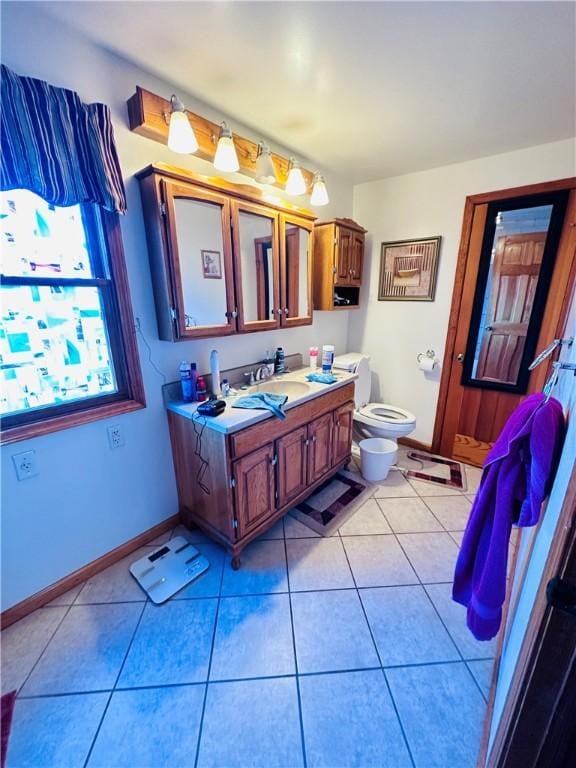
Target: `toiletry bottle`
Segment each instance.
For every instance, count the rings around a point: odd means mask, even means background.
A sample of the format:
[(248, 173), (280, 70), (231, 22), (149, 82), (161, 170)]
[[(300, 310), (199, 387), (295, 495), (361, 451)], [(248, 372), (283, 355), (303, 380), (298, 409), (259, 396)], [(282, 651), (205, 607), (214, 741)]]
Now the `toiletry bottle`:
[(218, 351), (214, 349), (210, 354), (210, 366), (212, 389), (212, 393), (216, 398), (220, 397), (221, 393), (220, 377), (219, 362)]
[(191, 398), (192, 402), (197, 400), (197, 381), (198, 377), (197, 372), (197, 364), (194, 362), (190, 364), (191, 391)]
[(272, 355), (269, 350), (266, 350), (266, 355), (263, 364), (267, 366), (269, 376), (273, 376), (275, 372), (275, 361)]
[(200, 375), (197, 378), (197, 388), (196, 397), (198, 402), (202, 402), (207, 400), (207, 388), (206, 381), (204, 377)]
[(180, 381), (181, 383), (182, 397), (185, 402), (191, 402), (193, 398), (191, 368), (190, 364), (186, 361), (182, 361), (179, 368)]
[(285, 357), (284, 352), (282, 347), (278, 347), (275, 354), (275, 363), (274, 370), (276, 374), (284, 373), (285, 369)]
[(230, 392), (230, 386), (229, 382), (227, 378), (223, 378), (221, 384), (221, 389), (222, 397), (225, 397), (229, 396)]
[(322, 373), (332, 373), (332, 368), (335, 350), (334, 345), (324, 345), (322, 349)]
[(309, 350), (309, 367), (313, 370), (317, 368), (318, 358), (318, 347), (312, 346)]

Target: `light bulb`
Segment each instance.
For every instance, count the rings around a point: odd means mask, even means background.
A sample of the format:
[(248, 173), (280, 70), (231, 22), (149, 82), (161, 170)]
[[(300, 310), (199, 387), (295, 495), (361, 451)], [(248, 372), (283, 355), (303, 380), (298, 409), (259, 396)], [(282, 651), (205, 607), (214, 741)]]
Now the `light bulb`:
[(168, 146), (171, 150), (177, 153), (186, 154), (195, 153), (198, 149), (198, 143), (182, 102), (174, 95), (171, 98), (171, 112), (169, 121)]
[(286, 193), (292, 195), (303, 195), (306, 191), (306, 184), (299, 162), (291, 158), (290, 163), (290, 168), (285, 188)]
[(310, 200), (311, 205), (316, 206), (321, 206), (329, 204), (329, 198), (324, 178), (321, 174), (315, 172), (313, 184), (312, 194)]
[(213, 164), (215, 168), (221, 171), (234, 172), (239, 170), (239, 163), (231, 132), (225, 122), (222, 122), (220, 130), (220, 134), (214, 159)]
[(255, 178), (258, 183), (265, 184), (274, 184), (276, 181), (275, 167), (272, 159), (270, 149), (265, 143), (261, 142), (258, 146), (258, 153), (256, 163), (256, 171)]

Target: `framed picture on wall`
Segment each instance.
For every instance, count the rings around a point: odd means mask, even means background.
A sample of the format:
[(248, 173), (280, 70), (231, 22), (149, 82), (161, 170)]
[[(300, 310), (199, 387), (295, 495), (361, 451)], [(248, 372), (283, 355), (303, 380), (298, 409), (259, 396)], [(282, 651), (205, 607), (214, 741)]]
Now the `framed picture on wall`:
[(434, 301), (438, 268), (441, 236), (420, 239), (386, 242), (382, 242), (378, 301)]
[(201, 250), (202, 266), (203, 277), (206, 279), (222, 279), (221, 253), (217, 251), (207, 250)]

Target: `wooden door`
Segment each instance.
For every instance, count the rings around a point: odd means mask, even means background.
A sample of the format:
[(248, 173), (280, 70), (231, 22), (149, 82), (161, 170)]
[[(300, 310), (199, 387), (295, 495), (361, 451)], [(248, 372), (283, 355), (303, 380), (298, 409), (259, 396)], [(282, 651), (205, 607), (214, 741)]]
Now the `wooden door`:
[[(547, 377), (548, 363), (529, 373), (528, 366), (538, 350), (542, 349), (561, 333), (559, 318), (564, 299), (573, 289), (570, 278), (575, 252), (569, 236), (572, 223), (576, 221), (576, 178), (467, 198), (449, 325), (432, 449), (440, 454), (480, 466), (508, 418), (526, 394), (541, 390)], [(523, 240), (512, 237), (499, 243), (492, 215), (495, 205), (512, 212), (515, 206), (529, 210), (531, 206), (540, 207), (549, 202), (552, 210), (543, 252), (541, 234), (523, 233)], [(536, 268), (540, 269), (539, 286), (534, 294), (532, 283)], [(489, 229), (491, 220), (495, 243), (491, 255)], [(504, 317), (523, 321), (510, 323), (507, 329), (501, 322)], [(523, 338), (526, 342), (521, 358), (520, 370), (518, 348)], [(504, 330), (509, 331), (510, 341), (502, 342)], [(492, 287), (490, 294), (480, 292), (484, 285)], [(527, 323), (529, 336), (522, 336)], [(519, 384), (510, 384), (516, 374)], [(496, 383), (497, 374), (503, 375), (500, 383)], [(536, 308), (528, 323), (529, 311)]]
[(280, 214), (280, 221), (280, 322), (282, 327), (293, 327), (312, 324), (312, 280), (313, 258), (313, 227), (311, 222), (299, 216), (288, 214)]
[(334, 411), (333, 453), (332, 458), (332, 464), (335, 465), (347, 458), (350, 457), (351, 450), (354, 408), (354, 402), (344, 404)]
[(497, 242), (492, 277), (495, 287), (488, 310), (477, 367), (478, 377), (486, 381), (492, 380), (513, 383), (517, 380), (542, 261), (546, 236), (543, 232), (501, 236)]
[[(175, 327), (174, 337), (182, 339), (226, 335), (236, 332), (235, 292), (230, 221), (230, 201), (226, 196), (191, 184), (161, 180), (160, 187), (163, 206), (169, 266), (166, 271), (170, 278), (171, 304), (172, 321)], [(201, 234), (198, 230), (200, 223), (204, 228)]]
[(242, 201), (232, 200), (231, 205), (231, 221), (233, 236), (233, 248), (238, 325), (240, 331), (260, 331), (273, 329), (279, 327), (280, 287), (280, 266), (278, 214), (266, 206)]
[(271, 516), (275, 510), (275, 485), (274, 468), (276, 463), (273, 444), (269, 444), (233, 463), (233, 476), (235, 483), (235, 503), (238, 538), (243, 536)]
[(352, 252), (353, 233), (351, 230), (338, 226), (336, 230), (336, 262), (335, 283), (339, 285), (350, 284), (350, 275)]
[(312, 484), (328, 472), (332, 466), (332, 445), (333, 423), (333, 414), (329, 413), (311, 422), (308, 426), (308, 484)]
[(353, 285), (360, 286), (362, 281), (363, 258), (364, 250), (364, 235), (353, 231), (352, 236), (351, 250), (350, 271), (350, 281)]
[(282, 506), (306, 489), (307, 483), (307, 447), (308, 443), (307, 432), (307, 427), (303, 426), (278, 440), (276, 444), (276, 454), (278, 458), (277, 471), (278, 507)]

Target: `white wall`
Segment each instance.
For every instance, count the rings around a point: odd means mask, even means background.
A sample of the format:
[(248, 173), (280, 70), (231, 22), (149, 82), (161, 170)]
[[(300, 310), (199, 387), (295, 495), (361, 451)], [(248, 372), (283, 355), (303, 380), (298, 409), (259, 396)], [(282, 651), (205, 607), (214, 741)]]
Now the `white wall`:
[[(126, 446), (113, 452), (108, 448), (106, 429), (111, 421), (102, 421), (2, 448), (2, 606), (4, 610), (177, 512), (177, 502), (166, 416), (161, 403), (160, 378), (149, 365), (147, 351), (140, 346), (148, 408), (113, 420), (125, 433)], [(2, 51), (4, 63), (21, 74), (42, 78), (52, 83), (77, 90), (84, 101), (103, 101), (111, 107), (122, 170), (125, 176), (129, 212), (121, 222), (134, 312), (141, 320), (142, 329), (151, 344), (152, 358), (169, 379), (176, 379), (179, 362), (184, 358), (197, 361), (200, 372), (209, 370), (209, 352), (213, 346), (220, 350), (222, 368), (247, 364), (262, 358), (266, 349), (282, 345), (287, 353), (304, 352), (310, 344), (335, 343), (339, 352), (345, 351), (348, 313), (316, 313), (313, 327), (177, 344), (157, 341), (157, 332), (138, 185), (132, 174), (150, 163), (160, 161), (211, 174), (212, 166), (204, 161), (176, 156), (160, 144), (128, 132), (126, 102), (138, 85), (169, 97), (174, 88), (93, 44), (27, 4), (4, 3), (2, 10)], [(323, 216), (352, 214), (352, 187), (324, 169), (332, 201), (330, 208), (321, 211)], [(11, 459), (13, 453), (34, 449), (40, 475), (18, 484)], [(178, 94), (190, 108), (218, 122), (226, 117), (183, 93)], [(229, 119), (230, 128), (258, 139), (253, 131)], [(290, 152), (269, 142), (272, 149), (286, 155)], [(246, 177), (230, 175), (234, 179), (247, 183)]]
[[(348, 342), (349, 349), (370, 354), (374, 373), (372, 398), (404, 407), (416, 415), (417, 427), (411, 437), (426, 443), (431, 443), (441, 370), (425, 375), (416, 368), (416, 354), (432, 348), (442, 360), (465, 201), (467, 195), (576, 175), (575, 142), (568, 140), (430, 170), (358, 185), (354, 189), (354, 219), (368, 229), (365, 274), (361, 295), (361, 309), (351, 313)], [(440, 235), (442, 242), (435, 302), (377, 301), (381, 242)]]

